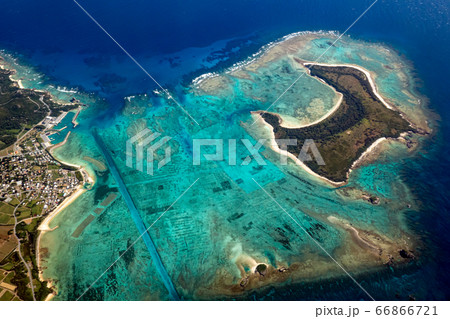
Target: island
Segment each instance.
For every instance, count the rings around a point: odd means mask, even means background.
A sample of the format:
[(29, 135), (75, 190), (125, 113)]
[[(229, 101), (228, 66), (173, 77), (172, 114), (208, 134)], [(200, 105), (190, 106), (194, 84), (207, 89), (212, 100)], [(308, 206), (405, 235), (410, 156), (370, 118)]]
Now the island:
[(272, 127), (276, 139), (297, 139), (297, 145), (287, 145), (287, 151), (298, 158), (304, 141), (309, 139), (313, 140), (326, 165), (321, 165), (314, 160), (303, 162), (307, 167), (315, 173), (335, 183), (341, 183), (347, 180), (349, 171), (356, 160), (372, 145), (377, 141), (384, 138), (397, 138), (403, 133), (410, 131), (416, 131), (400, 112), (388, 105), (378, 94), (368, 72), (353, 66), (334, 66), (330, 65), (302, 63), (307, 69), (308, 73), (334, 88), (342, 97), (339, 103), (325, 118), (315, 123), (306, 126), (295, 128), (287, 128), (282, 126), (282, 120), (279, 115), (267, 112), (258, 112), (266, 122)]

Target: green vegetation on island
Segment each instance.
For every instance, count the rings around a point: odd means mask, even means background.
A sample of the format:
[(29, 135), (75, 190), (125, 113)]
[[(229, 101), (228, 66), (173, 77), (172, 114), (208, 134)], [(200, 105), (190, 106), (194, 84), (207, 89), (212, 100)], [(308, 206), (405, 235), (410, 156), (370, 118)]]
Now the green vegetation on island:
[(78, 101), (62, 104), (55, 102), (49, 92), (21, 88), (10, 77), (15, 71), (0, 69), (0, 300), (44, 300), (51, 292), (47, 282), (40, 279), (39, 274), (37, 246), (39, 232), (38, 227), (47, 215), (51, 212), (84, 183), (85, 178), (77, 167), (60, 163), (53, 158), (47, 148), (51, 145), (48, 136), (64, 116), (65, 112), (78, 107)]
[(0, 150), (4, 149), (16, 142), (17, 138), (22, 136), (22, 134), (28, 131), (34, 126), (39, 123), (47, 116), (57, 117), (62, 111), (68, 111), (77, 107), (72, 104), (63, 105), (55, 102), (51, 99), (51, 95), (47, 92), (39, 92), (34, 90), (19, 88), (17, 84), (9, 78), (15, 71), (0, 69)]
[[(52, 157), (43, 144), (38, 141), (41, 131), (32, 128), (27, 136), (15, 144), (16, 153), (0, 158), (0, 299), (33, 300), (33, 288), (35, 300), (44, 300), (51, 291), (47, 286), (47, 282), (39, 279), (39, 269), (37, 265), (37, 242), (39, 233), (38, 226), (44, 219), (51, 212), (76, 190), (84, 181), (83, 175), (77, 168), (59, 163)], [(20, 250), (19, 252), (17, 237), (20, 241)], [(25, 264), (30, 268), (30, 273)]]
[(268, 113), (261, 113), (264, 120), (272, 126), (276, 139), (297, 139), (297, 146), (288, 146), (287, 151), (298, 157), (305, 140), (312, 139), (316, 145), (326, 165), (320, 165), (314, 160), (304, 162), (312, 171), (334, 182), (341, 182), (347, 180), (347, 174), (352, 165), (370, 145), (380, 138), (398, 138), (401, 133), (414, 130), (407, 121), (403, 118), (399, 112), (386, 107), (375, 94), (367, 77), (362, 71), (352, 67), (309, 65), (310, 74), (324, 81), (338, 92), (343, 93), (343, 98), (341, 104), (329, 117), (316, 124), (299, 128), (285, 128), (280, 125), (280, 118), (276, 115)]

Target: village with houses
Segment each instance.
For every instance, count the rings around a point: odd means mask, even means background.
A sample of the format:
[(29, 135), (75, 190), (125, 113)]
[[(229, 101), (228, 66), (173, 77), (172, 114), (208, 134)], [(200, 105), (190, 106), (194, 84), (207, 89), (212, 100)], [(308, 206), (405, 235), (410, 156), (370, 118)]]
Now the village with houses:
[[(1, 141), (0, 146), (0, 301), (21, 300), (45, 300), (51, 291), (46, 282), (40, 279), (38, 265), (38, 254), (37, 247), (39, 232), (38, 228), (44, 219), (78, 189), (88, 186), (86, 172), (78, 167), (59, 162), (51, 154), (52, 149), (65, 143), (70, 132), (66, 132), (66, 126), (76, 126), (76, 120), (81, 108), (75, 99), (69, 104), (62, 104), (54, 102), (48, 93), (19, 88), (17, 84), (9, 79), (10, 72), (2, 69), (0, 76), (1, 93), (0, 100), (6, 100), (2, 105), (2, 114), (6, 114), (0, 132)], [(65, 127), (57, 128), (68, 114), (74, 117)], [(52, 135), (62, 140), (58, 143), (52, 142)], [(14, 113), (17, 108), (22, 109), (20, 114)], [(70, 111), (78, 109), (75, 114)]]

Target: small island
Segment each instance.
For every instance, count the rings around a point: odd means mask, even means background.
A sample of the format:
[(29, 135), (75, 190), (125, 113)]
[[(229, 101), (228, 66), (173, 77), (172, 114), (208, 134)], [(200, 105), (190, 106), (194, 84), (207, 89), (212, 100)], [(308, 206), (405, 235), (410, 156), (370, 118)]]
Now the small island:
[(393, 109), (378, 95), (368, 72), (354, 66), (338, 66), (303, 63), (310, 75), (315, 77), (333, 87), (342, 97), (341, 101), (325, 119), (307, 126), (296, 128), (287, 128), (282, 126), (281, 118), (276, 114), (265, 112), (259, 112), (265, 122), (271, 125), (276, 139), (297, 139), (297, 146), (288, 146), (287, 151), (297, 157), (306, 139), (313, 139), (326, 165), (319, 165), (314, 161), (307, 161), (303, 163), (315, 173), (335, 183), (345, 182), (354, 162), (376, 141), (383, 138), (398, 138), (403, 132), (415, 131), (408, 121), (397, 111)]

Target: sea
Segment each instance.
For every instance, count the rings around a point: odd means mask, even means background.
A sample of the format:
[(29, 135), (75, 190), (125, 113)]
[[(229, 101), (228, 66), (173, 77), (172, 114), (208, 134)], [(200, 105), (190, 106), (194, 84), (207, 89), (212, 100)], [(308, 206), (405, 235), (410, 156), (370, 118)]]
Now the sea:
[[(339, 244), (345, 242), (344, 235), (320, 219), (325, 212), (342, 216), (361, 227), (368, 227), (393, 238), (398, 228), (420, 239), (417, 259), (402, 267), (387, 267), (365, 272), (355, 271), (355, 277), (375, 300), (449, 300), (450, 228), (450, 150), (446, 143), (450, 136), (450, 63), (450, 2), (443, 0), (343, 1), (325, 0), (272, 1), (183, 1), (171, 0), (47, 1), (18, 0), (3, 2), (0, 23), (0, 51), (11, 60), (26, 88), (46, 88), (62, 100), (73, 95), (89, 106), (80, 115), (67, 144), (55, 153), (63, 160), (83, 165), (96, 179), (96, 185), (51, 222), (59, 229), (43, 236), (42, 245), (49, 250), (44, 256), (44, 277), (51, 279), (58, 292), (56, 299), (119, 300), (170, 300), (165, 280), (143, 241), (134, 242), (139, 234), (121, 185), (126, 185), (145, 225), (151, 225), (161, 212), (168, 212), (149, 233), (181, 299), (318, 300), (367, 300), (368, 296), (347, 276), (329, 277), (324, 273), (340, 273), (319, 257), (316, 261), (324, 272), (305, 280), (290, 280), (240, 294), (226, 294), (227, 282), (238, 283), (240, 272), (256, 260), (279, 268), (317, 255), (312, 245), (295, 231), (288, 236), (289, 222), (250, 180), (254, 178), (274, 193), (281, 188), (280, 202), (299, 214), (298, 218), (304, 226), (319, 229), (317, 237), (325, 248), (338, 254)], [(400, 149), (358, 170), (350, 178), (350, 183), (395, 202), (407, 197), (415, 204), (395, 216), (390, 206), (372, 207), (343, 199), (330, 187), (313, 180), (304, 173), (280, 168), (275, 164), (234, 169), (216, 163), (193, 169), (183, 165), (192, 146), (187, 136), (204, 138), (227, 133), (236, 138), (248, 137), (239, 124), (255, 106), (250, 103), (242, 81), (236, 81), (231, 93), (225, 89), (218, 94), (198, 96), (188, 89), (193, 80), (206, 73), (220, 74), (257, 53), (265, 46), (296, 32), (330, 32), (331, 41), (344, 32), (343, 43), (352, 48), (368, 47), (375, 60), (380, 45), (394, 52), (414, 85), (414, 91), (431, 111), (429, 119), (433, 132), (413, 155), (406, 156)], [(174, 157), (175, 166), (164, 167), (162, 175), (149, 176), (125, 166), (125, 139), (148, 125), (172, 136), (179, 150)], [(160, 85), (169, 90), (201, 123), (221, 119), (224, 124), (200, 131), (172, 101), (162, 101)], [(112, 154), (124, 183), (119, 182), (110, 172), (114, 168), (100, 169), (89, 157), (108, 163), (102, 155), (104, 150)], [(385, 76), (378, 84), (381, 92), (401, 102), (400, 89)], [(103, 210), (77, 239), (72, 236), (75, 229), (96, 208)], [(343, 62), (348, 51), (322, 56), (320, 62)], [(158, 83), (149, 78), (119, 47), (118, 42)], [(170, 204), (200, 176), (202, 177), (176, 205)], [(115, 39), (116, 43), (82, 10), (81, 5)], [(300, 201), (299, 208), (283, 195), (290, 193)], [(97, 277), (120, 256), (124, 256), (101, 278)], [(324, 91), (322, 100), (330, 104), (332, 94)], [(319, 52), (330, 40), (325, 39), (313, 53)], [(268, 89), (255, 86), (251, 89), (262, 94)], [(116, 194), (116, 200), (104, 202), (108, 194)], [(269, 229), (274, 223), (280, 230), (275, 234)], [(354, 21), (372, 4), (371, 8), (353, 25)], [(261, 102), (259, 109), (271, 103)]]

